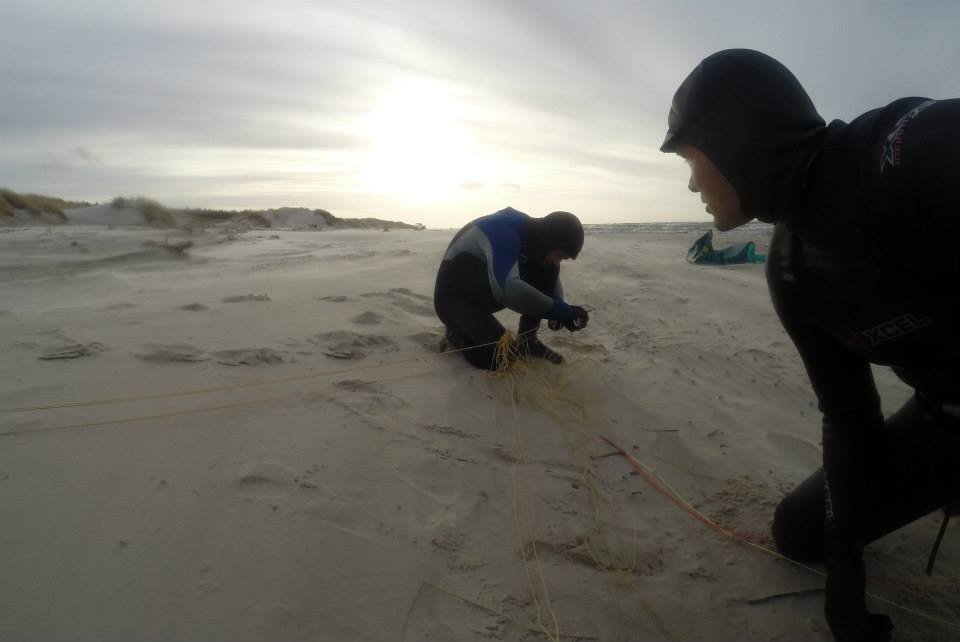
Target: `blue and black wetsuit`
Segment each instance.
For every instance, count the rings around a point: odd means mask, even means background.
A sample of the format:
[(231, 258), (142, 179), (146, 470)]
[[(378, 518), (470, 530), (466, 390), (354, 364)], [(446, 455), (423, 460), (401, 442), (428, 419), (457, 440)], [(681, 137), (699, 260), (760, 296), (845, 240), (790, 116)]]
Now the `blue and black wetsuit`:
[(479, 368), (495, 368), (495, 344), (506, 330), (492, 314), (507, 307), (521, 314), (519, 332), (525, 336), (535, 334), (542, 318), (562, 320), (570, 314), (570, 306), (564, 302), (558, 267), (542, 260), (548, 250), (565, 249), (575, 257), (583, 241), (582, 228), (572, 215), (536, 219), (510, 207), (474, 220), (456, 234), (445, 253), (437, 276), (434, 298), (436, 312), (446, 327), (448, 339), (457, 347), (481, 346), (463, 351), (467, 361)]
[[(776, 224), (768, 259), (767, 278), (775, 309), (800, 353), (823, 414), (823, 467), (787, 496), (777, 509), (773, 529), (778, 546), (787, 556), (807, 560), (826, 560), (828, 569), (826, 614), (837, 640), (889, 640), (889, 620), (864, 611), (863, 545), (953, 501), (960, 493), (960, 193), (955, 186), (960, 172), (960, 99), (904, 98), (848, 122), (834, 121), (827, 127), (792, 74), (772, 58), (746, 50), (728, 50), (705, 59), (676, 94), (665, 152), (682, 142), (700, 148), (736, 188), (747, 213)], [(894, 416), (884, 419), (871, 365), (890, 366), (916, 393)]]

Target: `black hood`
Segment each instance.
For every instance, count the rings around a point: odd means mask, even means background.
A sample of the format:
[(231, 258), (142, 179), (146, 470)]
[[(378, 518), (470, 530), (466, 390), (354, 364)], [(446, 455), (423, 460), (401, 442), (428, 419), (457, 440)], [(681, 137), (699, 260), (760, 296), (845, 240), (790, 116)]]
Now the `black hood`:
[(582, 248), (584, 240), (584, 233), (582, 225), (576, 216), (568, 212), (556, 211), (542, 218), (531, 218), (527, 221), (524, 242), (524, 253), (529, 261), (541, 263), (547, 253), (554, 250), (563, 250), (572, 258), (576, 258)]
[(675, 152), (678, 144), (689, 144), (705, 153), (738, 192), (745, 214), (766, 221), (772, 221), (787, 213), (805, 172), (823, 141), (826, 126), (808, 95), (793, 74), (779, 62), (763, 53), (745, 49), (731, 49), (718, 52), (704, 59), (683, 82), (675, 94), (668, 119), (668, 133), (660, 151)]

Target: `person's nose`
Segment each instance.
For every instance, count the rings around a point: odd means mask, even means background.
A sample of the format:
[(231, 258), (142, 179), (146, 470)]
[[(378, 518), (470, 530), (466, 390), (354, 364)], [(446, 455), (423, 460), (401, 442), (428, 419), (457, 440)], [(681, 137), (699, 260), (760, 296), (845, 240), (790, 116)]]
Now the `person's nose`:
[(700, 191), (699, 190), (695, 183), (692, 174), (691, 176), (688, 183), (688, 188), (690, 191), (695, 193)]

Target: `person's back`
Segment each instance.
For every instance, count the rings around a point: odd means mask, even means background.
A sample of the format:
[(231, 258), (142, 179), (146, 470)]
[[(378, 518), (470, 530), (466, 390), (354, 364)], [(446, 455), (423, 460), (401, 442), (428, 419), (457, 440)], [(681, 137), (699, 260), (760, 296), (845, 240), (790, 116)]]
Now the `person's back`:
[(960, 253), (953, 242), (960, 237), (960, 199), (951, 187), (950, 172), (960, 172), (960, 100), (933, 101), (923, 98), (905, 98), (864, 114), (848, 124), (835, 120), (827, 128), (821, 153), (813, 160), (806, 175), (806, 187), (793, 214), (778, 221), (771, 247), (767, 279), (773, 295), (788, 316), (805, 315), (807, 323), (824, 328), (828, 334), (872, 363), (892, 366), (901, 378), (928, 396), (960, 398), (960, 343), (954, 331), (960, 321), (956, 284), (960, 282)]

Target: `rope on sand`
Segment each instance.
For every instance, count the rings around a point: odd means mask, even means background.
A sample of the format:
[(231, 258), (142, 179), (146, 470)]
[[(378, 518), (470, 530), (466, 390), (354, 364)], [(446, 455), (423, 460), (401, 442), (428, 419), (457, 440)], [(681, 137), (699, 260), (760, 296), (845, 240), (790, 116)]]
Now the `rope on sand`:
[[(269, 403), (294, 398), (300, 393), (292, 393), (275, 397), (237, 402), (216, 406), (147, 415), (73, 424), (36, 428), (30, 428), (0, 432), (0, 437), (35, 433), (56, 432), (118, 424), (137, 422), (223, 410), (239, 407)], [(393, 381), (431, 375), (440, 372), (447, 372), (448, 368), (442, 368), (419, 373), (407, 374), (377, 379), (376, 382)], [(341, 387), (348, 389), (368, 384), (369, 382), (343, 383)], [(336, 399), (339, 395), (330, 395), (327, 399)], [(470, 364), (465, 364), (458, 369), (468, 368)]]
[[(695, 508), (663, 479), (657, 475), (652, 470), (606, 436), (601, 436), (600, 439), (619, 452), (649, 485), (677, 506), (727, 539), (769, 556), (789, 563), (817, 575), (825, 578), (827, 573), (785, 556), (773, 550), (753, 542), (738, 534), (725, 528)], [(923, 619), (952, 628), (960, 629), (960, 623), (951, 621), (910, 608), (873, 593), (867, 592), (867, 596), (876, 601)]]
[[(422, 360), (423, 356), (332, 370), (317, 373), (172, 392), (0, 409), (0, 414), (77, 407), (85, 407), (188, 396), (300, 381), (397, 365)], [(606, 436), (599, 435), (600, 439), (623, 456), (647, 483), (679, 508), (727, 539), (777, 559), (782, 560), (825, 578), (825, 573), (758, 544), (722, 526), (696, 509), (662, 478)], [(511, 366), (517, 362), (518, 352), (517, 335), (508, 331), (497, 341), (444, 351), (431, 356), (439, 357), (481, 347), (495, 346), (499, 366), (493, 374), (506, 380), (511, 399), (514, 431), (520, 455), (513, 468), (515, 496), (515, 518), (520, 531), (520, 512), (516, 473), (518, 464), (523, 462), (523, 443), (517, 417), (517, 391)], [(550, 601), (549, 591), (541, 568), (531, 525), (527, 532), (540, 590), (539, 595), (529, 569), (530, 563), (525, 546), (519, 546), (526, 576), (537, 613), (539, 631), (555, 642), (566, 636), (560, 634), (559, 621)], [(245, 401), (211, 407), (93, 422), (1, 432), (0, 437), (30, 433), (62, 431), (188, 415), (272, 402), (292, 398), (295, 393), (271, 398)], [(909, 608), (868, 591), (867, 597), (922, 619), (960, 630), (960, 624)], [(640, 598), (641, 606), (667, 637), (672, 637), (652, 608)], [(590, 467), (584, 467), (584, 481), (594, 502), (597, 492)], [(592, 530), (583, 540), (589, 554), (600, 570), (607, 571), (613, 570), (601, 562), (588, 541)], [(377, 381), (397, 380), (428, 375), (438, 370), (377, 379)], [(550, 617), (552, 632), (543, 619), (544, 613)], [(599, 521), (597, 506), (593, 504), (595, 520)]]
[[(506, 331), (497, 343), (494, 357), (496, 368), (493, 372), (494, 376), (503, 378), (506, 382), (511, 402), (512, 424), (517, 451), (511, 471), (514, 494), (514, 519), (517, 533), (526, 538), (530, 545), (530, 555), (525, 544), (522, 540), (519, 547), (524, 572), (536, 614), (537, 624), (541, 633), (553, 642), (559, 642), (561, 638), (558, 616), (552, 606), (549, 590), (538, 555), (534, 534), (533, 511), (529, 509), (531, 523), (524, 534), (521, 522), (521, 501), (517, 473), (519, 466), (525, 462), (525, 449), (517, 415), (517, 395), (511, 367), (519, 355), (516, 335), (510, 331)], [(531, 556), (538, 581), (534, 582), (531, 572)], [(544, 621), (545, 615), (549, 616), (549, 627)]]
[[(559, 619), (553, 607), (548, 586), (538, 554), (535, 534), (534, 513), (528, 501), (529, 525), (525, 531), (521, 522), (521, 496), (517, 475), (518, 467), (526, 462), (525, 446), (518, 416), (519, 393), (515, 376), (524, 370), (517, 335), (507, 330), (495, 349), (493, 376), (504, 380), (510, 398), (513, 428), (516, 445), (516, 454), (511, 471), (514, 494), (514, 510), (516, 531), (522, 537), (519, 548), (525, 576), (536, 613), (539, 632), (552, 642), (558, 642), (565, 637), (571, 637), (561, 633)], [(581, 541), (591, 560), (600, 571), (606, 573), (621, 573), (625, 571), (602, 561), (590, 541), (591, 537), (600, 530), (600, 522), (598, 498), (600, 492), (596, 484), (596, 476), (592, 469), (590, 458), (586, 456), (582, 469), (582, 480), (589, 493), (592, 522)], [(633, 598), (647, 616), (670, 642), (676, 640), (655, 609), (638, 591)], [(586, 412), (580, 407), (577, 423), (586, 423)], [(636, 555), (632, 567), (625, 572), (631, 573), (636, 566)], [(546, 385), (547, 394), (556, 389)], [(523, 541), (524, 537), (529, 544), (529, 550)], [(549, 617), (549, 624), (544, 621), (545, 617)]]
[(242, 389), (300, 381), (324, 377), (351, 373), (370, 369), (383, 368), (421, 360), (425, 358), (440, 357), (472, 349), (494, 345), (499, 342), (491, 342), (468, 347), (442, 351), (433, 355), (423, 355), (397, 360), (324, 371), (323, 372), (272, 379), (263, 379), (255, 381), (219, 386), (183, 390), (179, 391), (88, 400), (82, 400), (50, 404), (5, 408), (0, 408), (0, 415), (19, 412), (29, 412), (52, 409), (106, 405), (148, 400), (162, 399)]
[[(466, 597), (431, 582), (423, 581), (415, 594), (402, 626), (400, 640), (404, 640), (409, 619), (414, 607), (423, 593), (425, 588), (429, 588), (490, 614), (498, 616), (506, 623), (511, 625), (517, 629), (537, 634), (543, 634), (542, 630), (518, 623), (501, 611), (477, 601)], [(578, 634), (562, 634), (558, 637), (579, 640), (598, 640), (598, 637)]]

